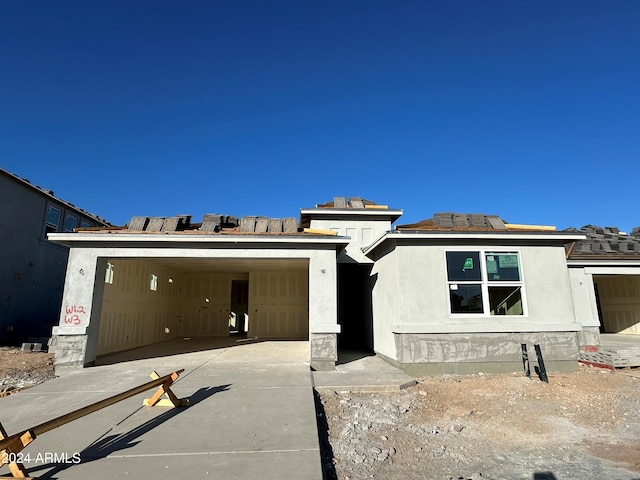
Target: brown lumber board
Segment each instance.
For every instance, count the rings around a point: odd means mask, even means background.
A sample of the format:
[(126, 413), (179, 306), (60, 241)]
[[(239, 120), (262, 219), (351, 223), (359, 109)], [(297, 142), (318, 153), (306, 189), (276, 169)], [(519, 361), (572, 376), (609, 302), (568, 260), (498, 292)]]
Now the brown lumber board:
[(602, 368), (615, 371), (615, 367), (611, 365), (594, 362), (589, 361), (580, 359), (578, 362), (587, 365), (599, 368)]
[(507, 230), (531, 230), (556, 231), (556, 226), (540, 225), (516, 224), (505, 224)]
[(31, 434), (32, 437), (36, 437), (51, 430), (97, 411), (113, 404), (169, 382), (173, 382), (173, 378), (181, 373), (185, 370), (183, 369), (177, 371), (133, 388), (108, 398), (69, 413), (58, 417), (16, 434), (10, 436), (0, 441), (0, 451), (6, 448), (16, 440), (27, 434)]
[(311, 233), (329, 235), (338, 235), (338, 232), (335, 232), (331, 230), (317, 229), (307, 228), (302, 229), (306, 233)]

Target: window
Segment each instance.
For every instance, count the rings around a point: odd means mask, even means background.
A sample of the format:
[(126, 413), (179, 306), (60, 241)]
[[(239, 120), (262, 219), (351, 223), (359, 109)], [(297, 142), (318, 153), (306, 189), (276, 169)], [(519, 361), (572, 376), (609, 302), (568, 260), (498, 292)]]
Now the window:
[(157, 275), (153, 274), (151, 274), (150, 277), (150, 290), (153, 291), (157, 291), (158, 278)]
[(83, 228), (87, 228), (92, 226), (92, 225), (89, 221), (82, 219), (80, 222), (80, 227)]
[(77, 227), (78, 223), (78, 218), (66, 212), (65, 217), (63, 229), (64, 232), (71, 232)]
[(524, 315), (523, 300), (523, 284), (518, 252), (470, 251), (446, 251), (447, 279), (450, 302), (450, 313), (455, 314), (506, 315)]
[(108, 284), (113, 284), (114, 274), (114, 265), (111, 263), (107, 263), (107, 266), (105, 276), (105, 283)]
[(53, 206), (49, 206), (47, 212), (46, 222), (45, 227), (45, 233), (57, 232), (59, 228), (61, 217), (61, 210)]

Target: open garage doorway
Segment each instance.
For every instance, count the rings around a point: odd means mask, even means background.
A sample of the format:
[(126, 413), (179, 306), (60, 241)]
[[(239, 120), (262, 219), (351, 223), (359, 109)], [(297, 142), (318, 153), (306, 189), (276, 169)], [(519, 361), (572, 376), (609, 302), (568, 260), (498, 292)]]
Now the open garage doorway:
[(601, 333), (618, 333), (640, 335), (640, 275), (594, 275), (594, 288), (596, 296), (597, 308), (601, 326)]
[(181, 341), (185, 351), (191, 351), (197, 343), (197, 349), (207, 349), (212, 345), (231, 345), (236, 341), (295, 340), (309, 341), (308, 301), (308, 259), (160, 258), (107, 258), (97, 350), (98, 357), (166, 342), (173, 345), (169, 354), (175, 354)]

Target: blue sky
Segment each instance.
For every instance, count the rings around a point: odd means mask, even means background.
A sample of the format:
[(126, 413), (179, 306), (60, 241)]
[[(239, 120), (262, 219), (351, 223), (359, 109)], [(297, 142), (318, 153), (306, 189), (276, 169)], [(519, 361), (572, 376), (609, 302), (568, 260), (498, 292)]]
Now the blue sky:
[(640, 176), (640, 1), (343, 1), (74, 1), (4, 2), (0, 7), (0, 166), (53, 191), (56, 195), (120, 225), (136, 215), (192, 214), (198, 222), (204, 213), (285, 217), (338, 196), (359, 196), (406, 211), (398, 223), (411, 223), (440, 211), (497, 214), (511, 223), (551, 224), (563, 228), (587, 224), (614, 225), (624, 230), (640, 225), (638, 185)]

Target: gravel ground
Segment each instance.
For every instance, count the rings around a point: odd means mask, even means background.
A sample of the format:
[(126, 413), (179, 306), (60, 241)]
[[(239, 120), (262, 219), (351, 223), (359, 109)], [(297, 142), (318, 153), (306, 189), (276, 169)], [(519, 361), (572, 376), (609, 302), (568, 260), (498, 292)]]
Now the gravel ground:
[(42, 383), (55, 377), (53, 363), (54, 355), (42, 352), (24, 352), (17, 348), (11, 347), (0, 347), (0, 397), (8, 395), (29, 387)]
[(609, 479), (639, 480), (640, 474), (640, 370), (611, 371), (582, 366), (579, 372), (551, 375), (549, 384), (514, 374), (498, 375), (447, 376), (421, 379), (415, 387), (392, 393), (336, 393), (316, 395), (323, 454), (323, 465), (326, 479), (443, 479), (447, 480), (524, 479)]

